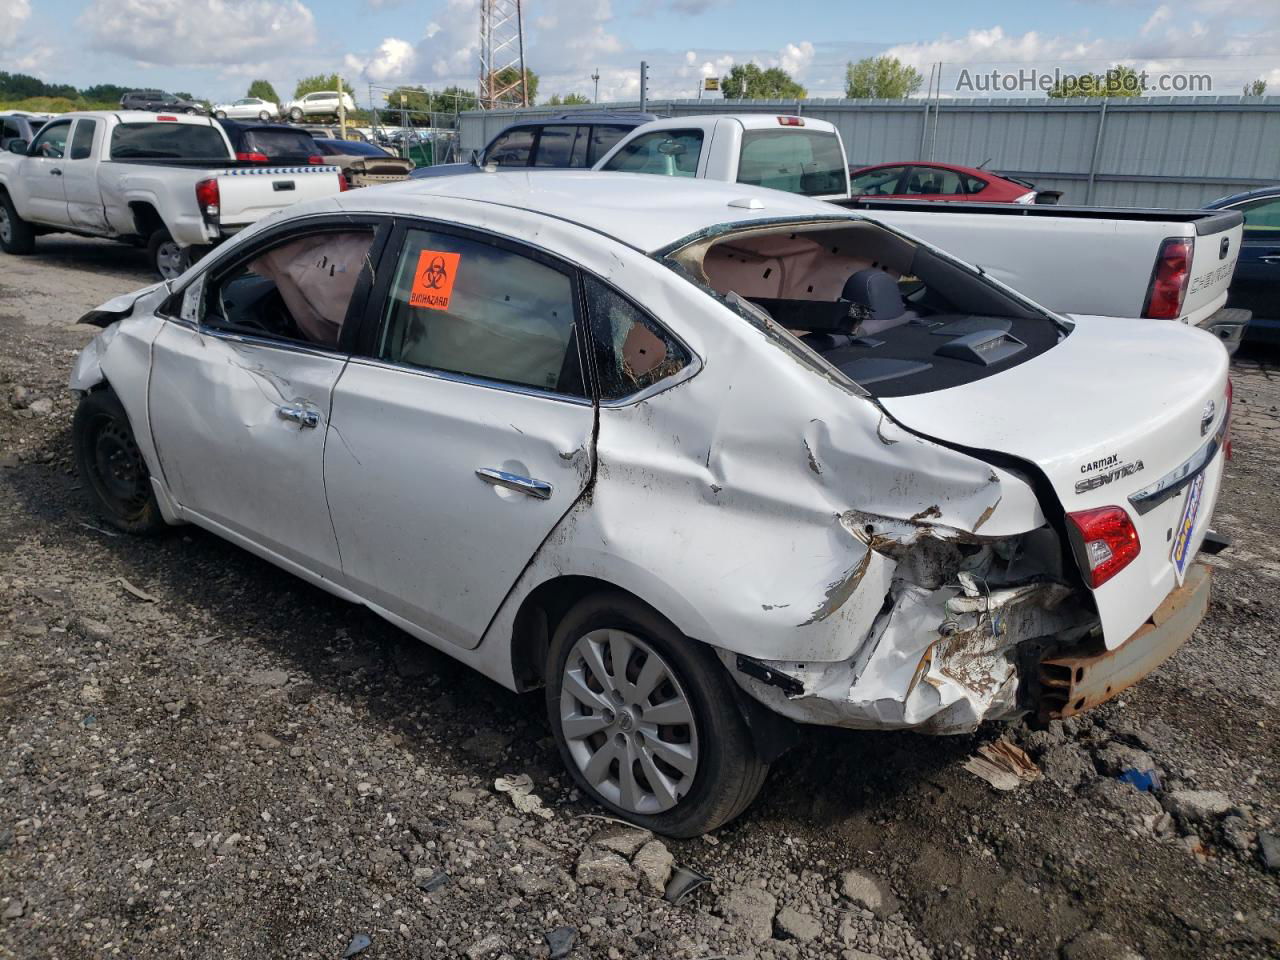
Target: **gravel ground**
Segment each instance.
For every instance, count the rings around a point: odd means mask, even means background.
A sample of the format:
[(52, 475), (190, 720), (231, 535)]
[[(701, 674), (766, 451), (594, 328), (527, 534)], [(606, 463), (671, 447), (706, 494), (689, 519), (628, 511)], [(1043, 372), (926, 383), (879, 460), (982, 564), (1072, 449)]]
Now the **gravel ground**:
[[(1274, 624), (1280, 619), (1280, 381), (1274, 355), (1256, 354), (1236, 361), (1235, 450), (1216, 524), (1236, 545), (1217, 560), (1211, 614), (1190, 643), (1158, 673), (1101, 710), (1043, 731), (1018, 727), (947, 739), (816, 730), (774, 768), (759, 801), (740, 820), (703, 840), (663, 842), (604, 820), (562, 776), (539, 695), (515, 696), (355, 609), (192, 527), (149, 543), (108, 533), (87, 508), (68, 456), (73, 402), (64, 385), (73, 356), (94, 330), (72, 323), (88, 307), (147, 282), (142, 252), (104, 242), (43, 237), (37, 256), (0, 259), (0, 916), (0, 957), (341, 957), (364, 945), (363, 957), (787, 958), (1280, 957), (1280, 757), (1280, 669)], [(1036, 758), (1044, 776), (1020, 790), (1000, 794), (961, 767), (978, 746), (1005, 733)], [(711, 879), (676, 906), (658, 896), (674, 861)], [(494, 780), (528, 774), (543, 809), (522, 811)], [(1156, 767), (1164, 787), (1142, 794), (1113, 775), (1130, 765)]]

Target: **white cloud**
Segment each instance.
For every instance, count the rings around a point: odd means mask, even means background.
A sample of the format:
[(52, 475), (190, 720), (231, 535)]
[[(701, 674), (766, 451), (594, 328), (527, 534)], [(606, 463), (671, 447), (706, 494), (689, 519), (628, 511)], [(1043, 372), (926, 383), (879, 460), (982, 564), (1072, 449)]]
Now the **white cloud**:
[(13, 37), (20, 26), (30, 17), (31, 11), (30, 0), (3, 0), (0, 4), (0, 44)]
[(1148, 34), (1161, 24), (1168, 21), (1172, 18), (1173, 10), (1167, 5), (1161, 3), (1153, 12), (1141, 28), (1140, 32), (1144, 36)]
[(120, 54), (141, 64), (192, 67), (217, 67), (229, 72), (241, 65), (277, 55), (285, 48), (292, 49), (313, 46), (316, 40), (315, 19), (310, 9), (299, 0), (92, 0), (77, 22), (86, 31), (95, 50)]
[(800, 80), (814, 59), (815, 49), (812, 43), (807, 41), (802, 41), (798, 43), (790, 43), (783, 47), (778, 58), (778, 64), (785, 72)]
[(399, 38), (389, 37), (384, 39), (373, 55), (365, 61), (351, 54), (345, 55), (344, 64), (351, 74), (373, 83), (395, 83), (413, 75), (416, 62), (416, 54), (413, 45)]

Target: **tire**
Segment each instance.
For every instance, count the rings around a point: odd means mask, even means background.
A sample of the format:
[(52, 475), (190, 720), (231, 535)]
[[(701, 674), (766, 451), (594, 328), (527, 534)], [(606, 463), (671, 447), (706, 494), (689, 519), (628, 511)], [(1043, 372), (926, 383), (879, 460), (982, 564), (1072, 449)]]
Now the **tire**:
[[(759, 759), (737, 705), (731, 679), (708, 648), (684, 636), (672, 624), (635, 598), (619, 592), (604, 592), (585, 597), (566, 614), (556, 629), (548, 652), (546, 698), (549, 720), (562, 759), (577, 787), (609, 810), (644, 828), (672, 837), (693, 837), (714, 829), (740, 815), (759, 792), (769, 767)], [(626, 682), (618, 682), (611, 666), (620, 649), (624, 656)], [(621, 759), (629, 759), (633, 776), (625, 777)], [(660, 709), (665, 722), (644, 719)], [(607, 677), (603, 680), (590, 665), (593, 660)], [(636, 692), (651, 685), (648, 696)]]
[(153, 232), (148, 240), (148, 259), (153, 269), (162, 280), (174, 279), (182, 274), (191, 263), (190, 254), (186, 249), (178, 246), (166, 228), (162, 227)]
[(149, 472), (139, 451), (126, 413), (115, 392), (109, 388), (93, 391), (82, 396), (72, 424), (72, 444), (77, 471), (93, 505), (108, 523), (120, 530), (137, 535), (155, 535), (166, 528), (150, 482)]
[(303, 112), (300, 108), (294, 107), (289, 110), (288, 115), (290, 120), (295, 123), (300, 123), (303, 119)]
[(35, 244), (35, 232), (32, 226), (19, 216), (7, 192), (0, 191), (0, 247), (6, 254), (23, 255), (33, 252)]
[(227, 112), (218, 110), (220, 111), (215, 111), (214, 116), (217, 119), (227, 119)]
[(260, 121), (265, 123), (271, 121), (271, 114), (267, 111), (264, 110), (259, 112), (258, 116)]

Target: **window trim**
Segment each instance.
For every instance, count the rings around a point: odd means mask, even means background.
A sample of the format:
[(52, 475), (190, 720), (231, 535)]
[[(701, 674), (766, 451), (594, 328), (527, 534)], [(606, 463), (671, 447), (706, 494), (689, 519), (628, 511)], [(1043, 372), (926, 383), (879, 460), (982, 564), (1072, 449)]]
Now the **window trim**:
[[(63, 120), (53, 120), (48, 122), (34, 135), (29, 143), (27, 156), (37, 159), (49, 160), (54, 161), (67, 159), (66, 155), (70, 150), (73, 122), (75, 118)], [(60, 127), (66, 128), (67, 136), (63, 145), (63, 157), (43, 157), (32, 154), (31, 150), (45, 133)]]
[[(590, 337), (581, 268), (541, 248), (483, 229), (423, 217), (397, 216), (377, 260), (375, 283), (368, 292), (350, 357), (351, 362), (418, 374), (426, 377), (593, 407), (599, 402), (592, 350), (584, 349), (584, 340)], [(395, 270), (408, 233), (413, 230), (427, 231), (490, 245), (545, 265), (567, 276), (571, 284), (574, 313), (574, 345), (578, 353), (579, 368), (582, 372), (586, 396), (579, 397), (538, 387), (394, 361), (377, 356), (377, 347), (384, 320), (384, 312), (394, 280)]]

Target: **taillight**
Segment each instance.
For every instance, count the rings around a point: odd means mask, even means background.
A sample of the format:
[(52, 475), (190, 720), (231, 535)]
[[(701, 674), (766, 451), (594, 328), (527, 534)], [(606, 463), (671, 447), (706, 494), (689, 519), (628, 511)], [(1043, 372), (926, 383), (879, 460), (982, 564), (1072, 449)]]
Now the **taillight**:
[(341, 173), (338, 174), (339, 188), (339, 192), (344, 192), (350, 189), (350, 185), (345, 175)]
[(1180, 315), (1189, 280), (1194, 246), (1194, 238), (1167, 238), (1162, 243), (1152, 274), (1144, 304), (1142, 316), (1149, 318), (1166, 319), (1175, 319)]
[(312, 155), (308, 157), (308, 163), (314, 165), (319, 165), (325, 162), (323, 157), (319, 155)]
[(1139, 536), (1127, 512), (1118, 505), (1066, 514), (1080, 535), (1083, 559), (1089, 568), (1084, 571), (1092, 587), (1096, 589), (1128, 565), (1140, 552)]
[(158, 115), (156, 118), (157, 121), (164, 122), (177, 122), (177, 117), (170, 115)]
[(794, 116), (778, 116), (777, 119), (780, 125), (785, 126), (789, 126), (804, 127), (804, 120), (802, 117)]
[(217, 178), (210, 178), (199, 181), (196, 185), (195, 189), (197, 204), (205, 221), (216, 221), (220, 212), (220, 193)]
[(258, 164), (266, 164), (270, 162), (268, 156), (260, 152), (236, 152), (236, 159), (243, 162)]

